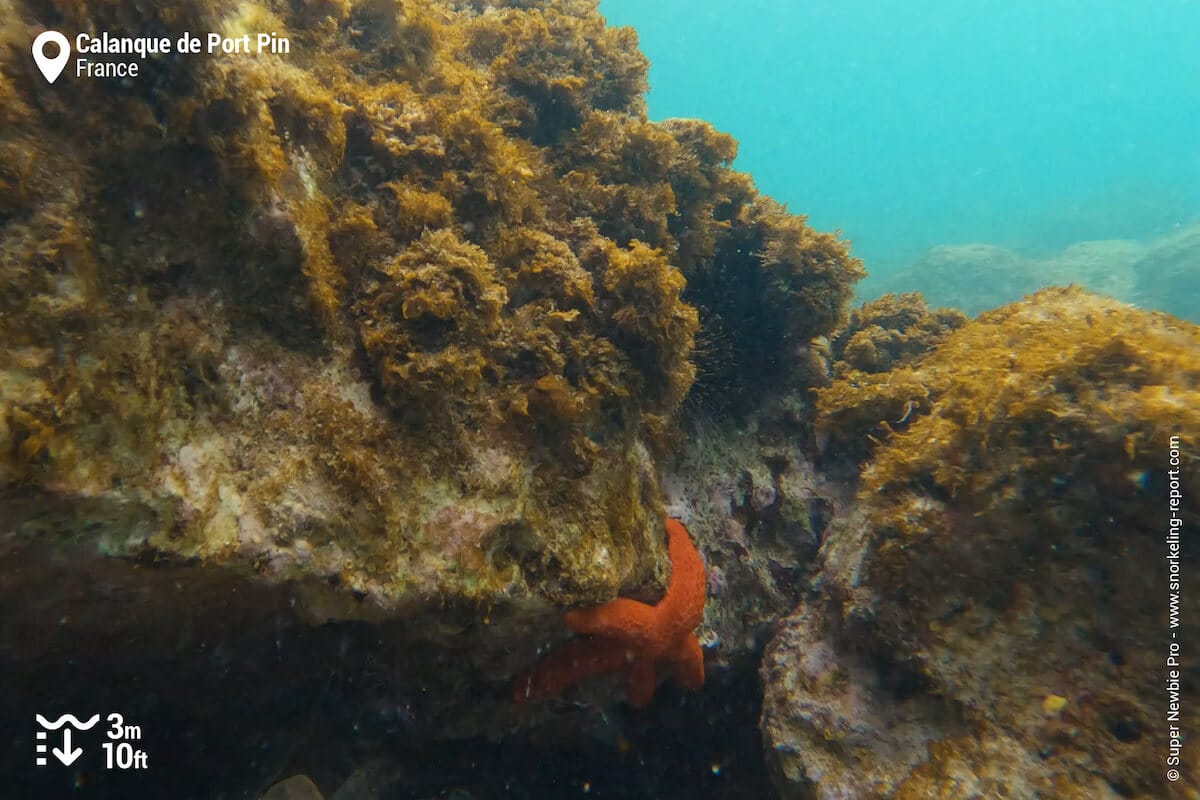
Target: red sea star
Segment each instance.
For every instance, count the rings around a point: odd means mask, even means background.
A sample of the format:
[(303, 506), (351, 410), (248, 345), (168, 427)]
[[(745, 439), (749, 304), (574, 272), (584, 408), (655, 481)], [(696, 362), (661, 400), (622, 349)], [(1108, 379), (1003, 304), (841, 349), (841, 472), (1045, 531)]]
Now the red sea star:
[(517, 679), (513, 689), (514, 701), (520, 706), (529, 701), (557, 695), (570, 686), (594, 675), (624, 670), (627, 700), (635, 707), (647, 706), (654, 694), (660, 665), (665, 665), (679, 684), (690, 691), (704, 685), (703, 652), (693, 631), (703, 618), (706, 585), (703, 563), (683, 524), (673, 518), (665, 520), (672, 571), (664, 597), (654, 606), (621, 597), (599, 607), (565, 612), (564, 621), (574, 632), (585, 635), (565, 642), (540, 661), (533, 671)]

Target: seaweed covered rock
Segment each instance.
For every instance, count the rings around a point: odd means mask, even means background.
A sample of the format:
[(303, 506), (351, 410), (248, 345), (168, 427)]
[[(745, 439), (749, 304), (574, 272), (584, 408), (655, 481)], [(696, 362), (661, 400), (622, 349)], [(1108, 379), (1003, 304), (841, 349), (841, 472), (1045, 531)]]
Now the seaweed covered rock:
[(835, 369), (840, 373), (855, 371), (874, 373), (886, 372), (904, 363), (911, 363), (932, 350), (945, 335), (966, 323), (966, 316), (953, 309), (929, 309), (919, 294), (887, 295), (866, 303), (851, 312), (848, 323), (837, 331), (831, 342)]
[[(954, 332), (908, 372), (936, 400), (904, 430), (888, 437), (863, 469), (856, 508), (835, 523), (822, 550), (818, 589), (787, 622), (764, 661), (764, 729), (783, 797), (974, 797), (980, 793), (1028, 797), (1187, 797), (1196, 792), (1196, 754), (1185, 751), (1181, 782), (1164, 781), (1166, 660), (1172, 638), (1167, 622), (1169, 554), (1184, 574), (1200, 565), (1200, 554), (1173, 522), (1197, 519), (1200, 480), (1194, 457), (1200, 440), (1200, 330), (1165, 315), (1146, 313), (1074, 288), (1048, 290), (979, 317)], [(1196, 667), (1181, 664), (1176, 679), (1184, 686), (1200, 680)], [(1200, 626), (1184, 618), (1178, 640), (1200, 636)]]
[[(757, 304), (773, 335), (752, 349), (770, 362), (835, 325), (860, 269), (834, 237), (816, 233), (755, 192), (749, 179), (729, 170), (733, 142), (700, 123), (650, 124), (643, 111), (646, 65), (630, 30), (608, 28), (591, 3), (365, 2), (332, 4), (191, 2), (14, 8), (5, 35), (0, 173), (6, 186), (3, 251), (5, 479), (71, 493), (138, 495), (174, 532), (151, 543), (167, 552), (227, 557), (240, 550), (296, 567), (268, 544), (305, 517), (313, 563), (387, 603), (418, 586), (483, 598), (499, 590), (598, 599), (650, 574), (658, 514), (653, 461), (643, 444), (662, 445), (693, 380), (699, 305), (736, 330)], [(231, 37), (268, 29), (291, 40), (291, 52), (148, 57), (137, 81), (67, 80), (48, 87), (16, 46), (50, 25), (68, 31), (217, 31)], [(454, 505), (481, 508), (471, 540), (491, 554), (470, 569), (427, 573), (445, 551), (439, 519)], [(732, 312), (723, 308), (732, 287), (745, 294)], [(613, 560), (595, 563), (602, 542)]]
[(728, 169), (737, 152), (735, 140), (700, 121), (675, 119), (657, 125), (598, 111), (587, 118), (575, 134), (574, 147), (587, 170), (560, 165), (572, 194), (564, 199), (576, 213), (599, 219), (600, 230), (620, 244), (637, 239), (666, 250), (687, 280), (683, 300), (699, 309), (696, 400), (711, 411), (747, 413), (758, 407), (765, 393), (785, 393), (812, 381), (809, 343), (843, 323), (855, 282), (865, 275), (861, 262), (849, 256), (848, 244), (833, 234), (817, 232), (776, 202), (758, 194), (748, 176)]
[[(449, 0), (42, 3), (7, 0), (0, 36), (0, 504), (5, 561), (25, 582), (5, 584), (5, 601), (16, 605), (37, 581), (74, 586), (93, 571), (113, 594), (139, 597), (127, 610), (162, 654), (176, 625), (208, 631), (205, 611), (245, 582), (278, 593), (257, 601), (279, 630), (303, 621), (405, 619), (402, 651), (391, 663), (396, 692), (422, 685), (429, 735), (494, 729), (502, 718), (483, 700), (464, 710), (457, 686), (504, 686), (561, 627), (560, 606), (602, 602), (625, 590), (653, 594), (665, 577), (660, 466), (697, 373), (715, 375), (730, 396), (750, 397), (763, 382), (803, 390), (797, 355), (839, 323), (861, 266), (834, 235), (816, 233), (731, 169), (734, 140), (699, 122), (650, 123), (645, 114), (646, 63), (630, 30), (608, 28), (590, 0), (488, 2)], [(214, 32), (233, 40), (267, 31), (290, 42), (290, 51), (148, 55), (135, 79), (42, 79), (29, 55), (30, 42), (45, 29), (135, 36)], [(24, 651), (16, 634), (2, 636), (29, 681), (48, 660), (74, 658), (72, 632), (51, 622), (67, 618), (95, 632), (89, 656), (110, 675), (136, 673), (141, 651), (103, 644), (122, 632), (103, 598), (63, 592), (35, 609), (52, 633)], [(184, 575), (157, 605), (139, 591), (170, 565)], [(289, 660), (287, 672), (302, 684), (312, 664)], [(707, 361), (694, 345), (699, 336), (720, 354)]]
[[(711, 252), (699, 255), (693, 265), (683, 268), (689, 284), (684, 298), (701, 309), (703, 350), (699, 361), (701, 399), (720, 409), (744, 412), (762, 401), (763, 393), (776, 394), (814, 381), (810, 344), (842, 323), (854, 282), (865, 274), (859, 261), (848, 256), (847, 247), (832, 234), (814, 232), (801, 218), (788, 214), (783, 206), (761, 196), (734, 211), (727, 228), (717, 227)], [(719, 206), (713, 210), (718, 219), (731, 208)]]
[(951, 332), (966, 323), (966, 317), (953, 309), (929, 309), (918, 293), (887, 295), (867, 303), (852, 312), (848, 323), (836, 332), (829, 347), (833, 378), (829, 385), (816, 387), (816, 410), (815, 429), (820, 449), (831, 458), (850, 462), (857, 466), (875, 443), (893, 429), (903, 429), (909, 422), (928, 410), (935, 399), (930, 387), (917, 376), (915, 365)]

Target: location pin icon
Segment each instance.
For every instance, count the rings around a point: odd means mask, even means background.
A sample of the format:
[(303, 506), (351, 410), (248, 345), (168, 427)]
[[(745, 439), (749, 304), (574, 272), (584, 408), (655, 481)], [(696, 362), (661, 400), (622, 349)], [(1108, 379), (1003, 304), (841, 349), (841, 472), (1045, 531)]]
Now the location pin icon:
[[(32, 51), (36, 64), (49, 84), (53, 84), (63, 71), (70, 57), (70, 46), (66, 37), (57, 31), (47, 30), (38, 35), (33, 43)], [(58, 54), (53, 57), (47, 57), (44, 52), (47, 44), (53, 42), (58, 46)]]

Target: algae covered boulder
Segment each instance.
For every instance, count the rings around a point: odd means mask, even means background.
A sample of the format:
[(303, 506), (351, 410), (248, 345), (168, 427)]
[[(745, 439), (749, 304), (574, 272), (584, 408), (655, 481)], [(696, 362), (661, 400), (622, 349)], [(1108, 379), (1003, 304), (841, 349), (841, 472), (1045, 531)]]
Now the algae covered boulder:
[[(815, 232), (731, 169), (735, 142), (700, 121), (649, 122), (645, 112), (646, 67), (631, 30), (608, 27), (592, 2), (457, 2), (453, 0), (42, 3), (0, 2), (0, 478), (0, 598), (27, 613), (5, 619), (0, 645), (13, 684), (31, 689), (6, 699), (13, 717), (30, 718), (50, 686), (73, 686), (58, 702), (76, 705), (89, 686), (108, 685), (132, 713), (182, 715), (215, 750), (177, 770), (234, 762), (193, 703), (220, 706), (229, 691), (258, 686), (263, 704), (236, 703), (244, 721), (284, 738), (300, 725), (274, 708), (305, 708), (314, 692), (359, 732), (417, 730), (427, 737), (492, 733), (512, 723), (506, 685), (552, 638), (565, 636), (559, 610), (636, 590), (652, 597), (666, 578), (660, 477), (698, 371), (747, 396), (766, 373), (780, 388), (803, 389), (795, 354), (840, 322), (861, 267), (837, 236)], [(104, 56), (96, 60), (137, 60), (138, 77), (43, 80), (28, 52), (37, 34), (47, 30), (121, 37), (215, 34), (233, 42), (269, 31), (287, 50)], [(758, 359), (743, 371), (728, 357), (705, 363), (697, 337)], [(747, 340), (739, 327), (761, 305), (765, 328)], [(345, 690), (313, 690), (336, 673)], [(112, 675), (141, 675), (141, 693)]]
[(935, 397), (917, 372), (920, 360), (967, 320), (962, 313), (952, 309), (929, 309), (919, 293), (888, 295), (866, 303), (852, 312), (848, 321), (836, 331), (829, 344), (830, 379), (815, 387), (815, 409), (814, 430), (818, 446), (828, 465), (846, 461), (855, 469), (876, 444), (894, 430), (903, 430), (929, 408)]
[[(1169, 575), (1196, 569), (1199, 553), (1180, 530), (1197, 520), (1200, 474), (1194, 464), (1200, 420), (1200, 331), (1167, 315), (1147, 313), (1073, 288), (1048, 290), (983, 315), (955, 331), (909, 369), (909, 380), (930, 398), (906, 427), (883, 440), (863, 468), (855, 510), (836, 521), (823, 548), (816, 590), (787, 621), (764, 661), (764, 730), (784, 797), (975, 797), (979, 793), (1027, 797), (1188, 797), (1197, 790), (1195, 754), (1184, 753), (1183, 782), (1164, 781), (1171, 643), (1200, 635), (1194, 620), (1168, 628)], [(1200, 678), (1194, 666), (1181, 662), (1173, 680), (1186, 687)]]
[[(0, 244), (3, 436), (0, 479), (57, 494), (137, 503), (159, 521), (143, 534), (105, 547), (242, 565), (277, 578), (329, 578), (385, 607), (437, 594), (486, 601), (513, 595), (595, 601), (654, 571), (660, 506), (655, 466), (696, 375), (694, 344), (705, 309), (747, 284), (789, 324), (764, 351), (819, 336), (838, 321), (861, 268), (836, 238), (818, 233), (757, 194), (748, 178), (730, 170), (734, 142), (701, 123), (650, 123), (645, 116), (646, 66), (631, 31), (607, 27), (590, 2), (531, 3), (371, 2), (353, 3), (168, 3), (46, 7), (18, 2), (7, 17), (0, 89), (0, 173), (7, 188)], [(231, 38), (268, 29), (291, 43), (286, 52), (147, 55), (137, 79), (41, 81), (24, 44), (49, 28), (121, 35), (214, 31)]]

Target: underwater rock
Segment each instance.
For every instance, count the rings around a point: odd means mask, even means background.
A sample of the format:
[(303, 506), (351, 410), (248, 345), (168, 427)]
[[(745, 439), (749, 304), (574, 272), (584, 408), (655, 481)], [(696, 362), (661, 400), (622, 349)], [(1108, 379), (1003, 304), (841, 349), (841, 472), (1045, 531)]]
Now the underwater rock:
[(667, 512), (700, 533), (696, 537), (705, 558), (710, 592), (700, 638), (708, 650), (709, 684), (740, 674), (748, 665), (739, 663), (749, 654), (756, 658), (774, 623), (794, 608), (815, 567), (815, 555), (828, 523), (850, 498), (839, 482), (831, 481), (813, 467), (810, 432), (804, 423), (811, 411), (793, 396), (788, 402), (762, 408), (748, 430), (702, 418), (690, 421), (686, 444), (667, 466), (663, 483)]
[[(1050, 289), (983, 315), (950, 334), (928, 355), (902, 370), (930, 397), (906, 428), (882, 439), (861, 473), (856, 502), (830, 527), (814, 587), (768, 649), (762, 669), (766, 747), (783, 798), (918, 797), (1189, 797), (1197, 791), (1197, 753), (1185, 751), (1182, 782), (1164, 781), (1166, 659), (1169, 654), (1167, 565), (1174, 507), (1186, 529), (1200, 521), (1200, 474), (1194, 458), (1200, 439), (1200, 329), (1163, 314), (1143, 312), (1078, 289)], [(1179, 535), (1177, 554), (1184, 575), (1200, 566), (1194, 538)], [(1200, 681), (1196, 665), (1183, 665), (1178, 679), (1186, 686)], [(1195, 619), (1183, 619), (1178, 640), (1200, 637)]]
[[(275, 579), (331, 578), (385, 608), (433, 594), (484, 601), (534, 594), (556, 603), (599, 601), (649, 577), (660, 559), (655, 458), (692, 383), (698, 305), (719, 302), (748, 275), (764, 275), (755, 298), (792, 321), (762, 352), (820, 335), (838, 322), (861, 268), (841, 243), (759, 197), (747, 178), (731, 171), (733, 140), (696, 121), (655, 125), (644, 117), (645, 62), (629, 30), (607, 28), (592, 4), (456, 4), (429, 0), (400, 5), (377, 1), (314, 7), (272, 1), (226, 8), (197, 1), (64, 8), (52, 21), (64, 30), (270, 28), (293, 39), (293, 55), (151, 61), (148, 77), (124, 91), (98, 79), (44, 86), (28, 60), (7, 52), (0, 172), (11, 187), (0, 244), (4, 282), (0, 480), (74, 497), (136, 500), (161, 521), (140, 540), (107, 544), (116, 555), (141, 549), (254, 571)], [(7, 37), (21, 41), (49, 22), (33, 9), (8, 23)], [(475, 528), (443, 523), (466, 512)]]
[(306, 775), (297, 775), (273, 785), (259, 800), (324, 800), (323, 796), (314, 783)]
[(834, 334), (832, 345), (835, 374), (853, 370), (871, 373), (888, 372), (903, 363), (911, 363), (931, 350), (949, 332), (962, 326), (967, 320), (962, 313), (952, 309), (929, 309), (920, 294), (915, 292), (899, 295), (887, 295), (866, 303), (851, 312), (849, 321)]
[(942, 245), (932, 248), (909, 266), (897, 272), (870, 278), (861, 287), (860, 296), (873, 297), (885, 293), (919, 291), (931, 305), (956, 308), (970, 315), (1013, 301), (1047, 286), (1077, 284), (1089, 290), (1127, 302), (1135, 302), (1134, 265), (1147, 250), (1147, 245), (1129, 240), (1107, 240), (1076, 243), (1053, 255), (1028, 256), (991, 244)]
[[(754, 351), (774, 364), (839, 322), (861, 267), (834, 236), (814, 232), (730, 169), (734, 141), (699, 122), (650, 123), (645, 117), (646, 63), (630, 30), (607, 28), (592, 3), (456, 3), (429, 1), (340, 4), (110, 4), (12, 16), (4, 35), (22, 42), (50, 23), (66, 30), (274, 30), (292, 40), (292, 53), (148, 61), (145, 76), (126, 89), (98, 79), (46, 86), (16, 47), (5, 51), (0, 174), (11, 187), (0, 236), (4, 353), (0, 358), (0, 481), (44, 488), (57, 496), (136, 500), (159, 519), (144, 537), (111, 545), (114, 555), (141, 551), (242, 567), (277, 580), (332, 579), (384, 608), (438, 595), (482, 601), (535, 594), (555, 603), (598, 602), (650, 577), (662, 559), (655, 468), (693, 379), (699, 313), (737, 294), (771, 329), (751, 333)], [(759, 375), (749, 368), (721, 380), (758, 388)]]
[(914, 373), (917, 363), (951, 333), (965, 324), (966, 316), (952, 309), (929, 309), (918, 292), (901, 295), (887, 295), (867, 303), (852, 312), (849, 322), (835, 333), (828, 353), (833, 380), (813, 388), (816, 394), (814, 431), (824, 470), (839, 473), (848, 469), (853, 475), (874, 444), (894, 430), (902, 430), (930, 406), (929, 390)]
[[(444, 0), (226, 3), (172, 0), (159, 3), (7, 3), (0, 52), (0, 547), (3, 603), (28, 610), (0, 631), (10, 677), (32, 691), (8, 700), (24, 719), (44, 687), (66, 682), (65, 704), (110, 675), (173, 675), (210, 706), (220, 703), (223, 674), (291, 706), (335, 672), (370, 689), (338, 708), (428, 737), (492, 734), (513, 722), (505, 686), (565, 630), (561, 608), (659, 591), (666, 576), (660, 479), (696, 376), (719, 395), (754, 400), (765, 389), (803, 391), (811, 341), (839, 325), (862, 266), (835, 235), (815, 232), (731, 168), (736, 143), (701, 121), (650, 122), (645, 115), (646, 64), (631, 30), (608, 28), (590, 0), (495, 2)], [(291, 53), (146, 57), (137, 80), (41, 80), (28, 43), (48, 28), (125, 34), (272, 31), (291, 40)], [(142, 712), (195, 720), (202, 713), (163, 680), (145, 678), (155, 699)], [(287, 765), (262, 760), (245, 765), (277, 780)], [(285, 733), (295, 720), (253, 718)]]
[(1194, 322), (1200, 322), (1200, 248), (1200, 224), (1196, 224), (1153, 242), (1143, 256), (1132, 265), (1136, 283), (1133, 300), (1145, 307), (1160, 309)]

